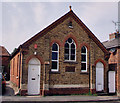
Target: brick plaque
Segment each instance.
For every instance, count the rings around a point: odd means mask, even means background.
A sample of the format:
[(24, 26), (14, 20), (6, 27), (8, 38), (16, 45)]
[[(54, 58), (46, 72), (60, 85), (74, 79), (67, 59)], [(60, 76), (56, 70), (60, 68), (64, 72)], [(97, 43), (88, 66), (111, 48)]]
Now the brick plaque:
[(65, 68), (65, 72), (75, 72), (75, 66), (66, 66)]

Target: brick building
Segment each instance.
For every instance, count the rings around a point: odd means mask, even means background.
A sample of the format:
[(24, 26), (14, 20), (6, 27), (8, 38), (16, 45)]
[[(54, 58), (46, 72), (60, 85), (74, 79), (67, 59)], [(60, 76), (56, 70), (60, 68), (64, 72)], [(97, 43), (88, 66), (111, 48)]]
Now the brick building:
[(116, 95), (120, 95), (120, 33), (118, 32), (114, 33), (113, 33), (109, 35), (109, 40), (102, 43), (104, 44), (104, 45), (110, 53), (109, 63), (109, 67), (108, 78), (109, 76), (108, 81), (109, 81), (108, 84), (109, 92), (116, 93), (118, 94)]
[(7, 81), (8, 80), (10, 79), (10, 70), (9, 66), (10, 60), (10, 55), (6, 48), (4, 46), (0, 46), (0, 72), (2, 72), (5, 76)]
[(71, 9), (70, 11), (60, 18), (47, 27), (27, 41), (21, 45), (17, 49), (12, 56), (10, 63), (11, 67), (11, 79), (10, 79), (13, 84), (19, 88), (21, 95), (36, 95), (40, 94), (40, 95), (63, 94), (76, 94), (87, 93), (90, 91), (94, 93), (97, 92), (107, 92), (107, 83), (108, 61), (109, 53), (103, 45), (89, 29), (76, 15)]

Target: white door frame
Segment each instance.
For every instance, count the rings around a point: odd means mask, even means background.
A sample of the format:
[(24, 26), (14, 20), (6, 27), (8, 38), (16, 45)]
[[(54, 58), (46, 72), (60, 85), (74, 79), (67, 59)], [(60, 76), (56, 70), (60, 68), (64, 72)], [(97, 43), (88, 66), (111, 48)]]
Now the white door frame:
[(108, 74), (108, 83), (109, 93), (115, 93), (116, 92), (115, 87), (115, 71), (109, 71)]
[(96, 64), (96, 91), (99, 92), (100, 92), (104, 90), (104, 67), (103, 63), (99, 62)]
[(29, 61), (28, 66), (28, 95), (36, 95), (40, 94), (40, 74), (41, 66), (40, 62), (37, 58), (33, 58)]

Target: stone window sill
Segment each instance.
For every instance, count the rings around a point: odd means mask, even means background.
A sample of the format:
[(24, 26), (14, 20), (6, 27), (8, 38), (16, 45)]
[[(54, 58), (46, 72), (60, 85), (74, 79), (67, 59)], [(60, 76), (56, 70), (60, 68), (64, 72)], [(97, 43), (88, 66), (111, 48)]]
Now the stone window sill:
[(88, 75), (90, 73), (86, 72), (82, 72), (81, 70), (80, 74), (84, 74)]
[(48, 73), (53, 74), (60, 74), (60, 72), (58, 71), (51, 71)]
[(73, 29), (73, 26), (69, 26), (70, 29)]
[(76, 64), (78, 64), (78, 62), (74, 61), (64, 61), (64, 63)]

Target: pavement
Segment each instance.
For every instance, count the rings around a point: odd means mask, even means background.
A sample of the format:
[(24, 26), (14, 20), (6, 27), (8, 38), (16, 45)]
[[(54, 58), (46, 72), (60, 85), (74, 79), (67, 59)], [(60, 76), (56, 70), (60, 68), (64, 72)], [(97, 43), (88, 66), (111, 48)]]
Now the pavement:
[(100, 102), (106, 102), (111, 103), (109, 102), (114, 103), (120, 103), (120, 97), (116, 96), (96, 96), (80, 95), (73, 95), (57, 96), (43, 96), (45, 97), (41, 96), (15, 96), (15, 90), (13, 90), (9, 82), (7, 82), (7, 85), (5, 94), (2, 95), (4, 96), (0, 96), (1, 103), (2, 102), (11, 103), (15, 102), (17, 103), (22, 102), (24, 103), (29, 102), (27, 103), (36, 102), (34, 103), (38, 102), (42, 102), (40, 103), (47, 102), (57, 102), (55, 101), (60, 102), (87, 102), (87, 103), (91, 102), (95, 103), (95, 102), (99, 103), (98, 102), (102, 103)]
[(6, 81), (6, 90), (4, 94), (2, 95), (5, 96), (14, 96), (15, 95), (15, 91), (10, 84), (10, 81)]
[(25, 101), (23, 102), (28, 101), (33, 101), (48, 102), (57, 102), (55, 101), (62, 102), (79, 102), (77, 101), (82, 102), (96, 102), (100, 101), (98, 102), (109, 101), (120, 101), (120, 98), (116, 96), (89, 96), (78, 95), (74, 96), (47, 96), (43, 97), (39, 96), (4, 96), (2, 97), (2, 101)]

